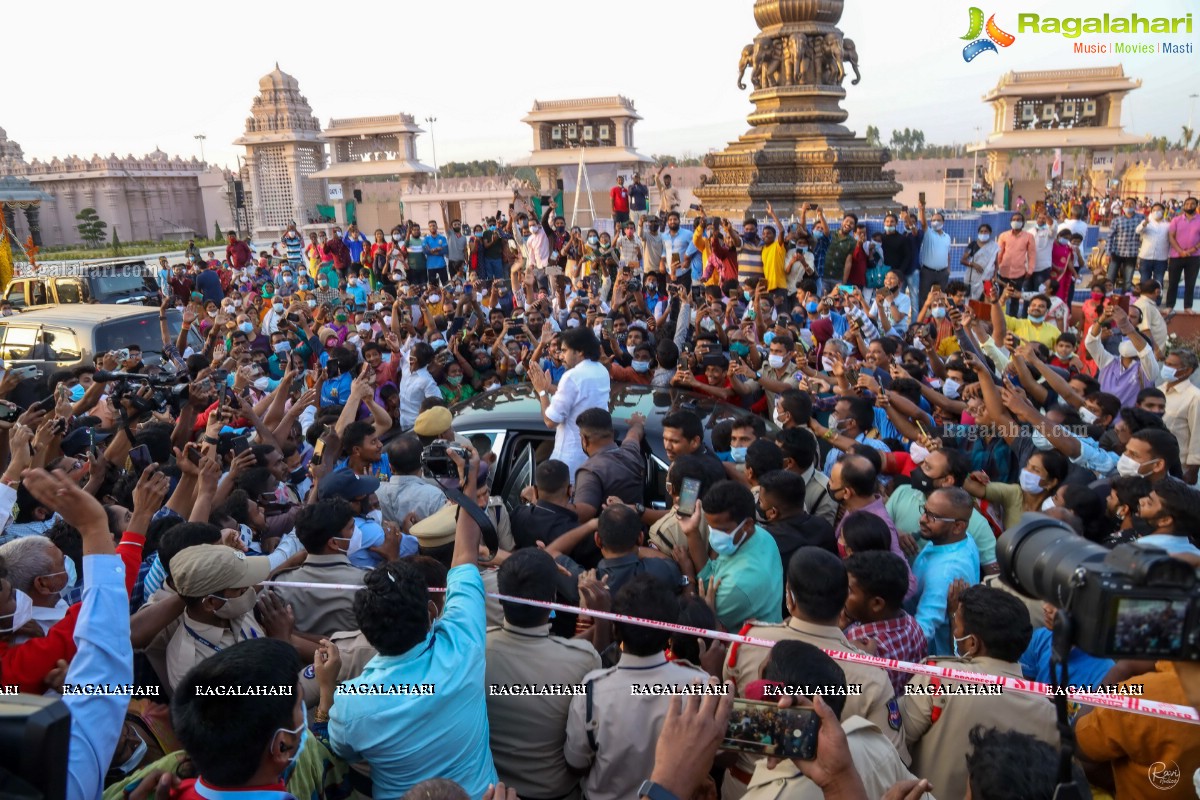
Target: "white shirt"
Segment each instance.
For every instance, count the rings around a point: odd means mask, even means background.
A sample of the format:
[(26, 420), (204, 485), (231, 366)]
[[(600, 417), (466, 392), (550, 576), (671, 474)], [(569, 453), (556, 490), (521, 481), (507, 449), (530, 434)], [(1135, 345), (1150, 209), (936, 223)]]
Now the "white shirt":
[(1164, 220), (1157, 221), (1147, 216), (1135, 229), (1141, 236), (1138, 257), (1145, 260), (1151, 260), (1164, 261), (1168, 259), (1170, 246), (1168, 236), (1169, 223)]
[[(1079, 235), (1084, 238), (1085, 243), (1089, 225), (1084, 220), (1072, 219), (1068, 219), (1059, 224), (1058, 229), (1059, 232), (1066, 230)], [(1085, 245), (1081, 243), (1080, 250), (1086, 260), (1087, 252)]]
[(426, 397), (441, 397), (441, 393), (426, 366), (410, 373), (407, 366), (407, 355), (402, 355), (405, 359), (405, 365), (399, 387), (399, 421), (402, 428), (407, 429), (413, 426), (420, 411), (420, 405)]
[(525, 241), (531, 268), (544, 269), (549, 263), (550, 249), (549, 240), (545, 232), (539, 228), (537, 232), (530, 235)]
[(601, 408), (608, 410), (610, 406), (611, 383), (608, 370), (597, 361), (584, 360), (569, 370), (562, 376), (545, 412), (546, 418), (557, 424), (554, 449), (550, 457), (561, 461), (567, 464), (573, 485), (576, 470), (586, 461), (587, 455), (583, 452), (576, 420), (579, 414), (590, 408)]
[(1052, 265), (1052, 251), (1057, 232), (1047, 226), (1045, 230), (1039, 227), (1032, 230), (1035, 239), (1036, 255), (1035, 271), (1049, 270)]

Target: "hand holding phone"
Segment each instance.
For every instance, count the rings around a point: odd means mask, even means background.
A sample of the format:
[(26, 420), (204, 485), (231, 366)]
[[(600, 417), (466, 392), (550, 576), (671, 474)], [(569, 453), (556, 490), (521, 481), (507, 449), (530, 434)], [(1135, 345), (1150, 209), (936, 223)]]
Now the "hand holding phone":
[(678, 505), (678, 515), (681, 517), (691, 517), (695, 512), (701, 484), (699, 479), (688, 477), (683, 477), (681, 484)]

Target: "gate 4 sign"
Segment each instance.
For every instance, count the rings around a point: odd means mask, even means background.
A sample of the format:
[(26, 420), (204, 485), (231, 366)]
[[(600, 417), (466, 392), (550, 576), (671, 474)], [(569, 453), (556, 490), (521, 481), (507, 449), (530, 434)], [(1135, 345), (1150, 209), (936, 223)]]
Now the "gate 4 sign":
[(343, 200), (343, 188), (341, 184), (328, 184), (328, 201), (339, 201)]
[(1115, 153), (1110, 149), (1105, 151), (1097, 151), (1093, 153), (1092, 162), (1092, 167), (1093, 171), (1113, 172), (1115, 165)]

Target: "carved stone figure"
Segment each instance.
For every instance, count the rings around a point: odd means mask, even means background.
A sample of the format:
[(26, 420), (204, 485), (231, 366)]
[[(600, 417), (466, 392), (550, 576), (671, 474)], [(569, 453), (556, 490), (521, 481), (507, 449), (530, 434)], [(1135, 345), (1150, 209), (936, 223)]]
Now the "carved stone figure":
[(783, 49), (781, 73), (781, 85), (796, 85), (795, 77), (797, 72), (795, 44), (794, 46), (793, 37), (787, 36), (783, 38)]
[(785, 37), (783, 41), (784, 47), (782, 82), (787, 85), (799, 85), (807, 83), (809, 74), (807, 39), (802, 33), (795, 33)]
[(852, 85), (857, 85), (861, 79), (858, 63), (858, 56), (855, 44), (850, 38), (843, 38), (842, 42), (843, 56), (843, 61), (850, 63), (856, 77), (851, 81)]
[(835, 31), (825, 35), (824, 40), (824, 76), (826, 85), (841, 85), (844, 80), (845, 74), (843, 66), (843, 56), (842, 39)]
[(748, 67), (752, 68), (751, 75), (752, 81), (757, 89), (758, 87), (758, 77), (757, 72), (754, 68), (755, 58), (756, 43), (751, 43), (743, 48), (738, 66), (739, 74), (737, 85), (738, 89), (743, 91), (746, 87), (743, 81), (745, 72)]
[(772, 88), (779, 85), (780, 75), (783, 59), (783, 42), (782, 37), (768, 40), (763, 40), (760, 44), (760, 48), (763, 53), (759, 67), (759, 88)]
[(806, 61), (812, 83), (819, 84), (826, 83), (824, 76), (825, 42), (824, 36), (820, 34), (806, 36), (808, 43), (808, 57)]

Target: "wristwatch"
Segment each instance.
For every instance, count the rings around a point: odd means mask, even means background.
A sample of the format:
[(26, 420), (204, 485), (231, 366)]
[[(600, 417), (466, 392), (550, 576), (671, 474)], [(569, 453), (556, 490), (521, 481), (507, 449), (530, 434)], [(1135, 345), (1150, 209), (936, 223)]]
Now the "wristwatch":
[(649, 780), (645, 780), (640, 786), (638, 792), (638, 796), (650, 798), (650, 800), (679, 800), (674, 794), (660, 785)]
[(547, 396), (547, 394), (548, 394), (546, 390), (538, 390), (536, 394), (539, 398), (543, 398)]
[(635, 503), (633, 507), (634, 507), (635, 511), (640, 515), (644, 514), (646, 510), (644, 504), (640, 503)]

